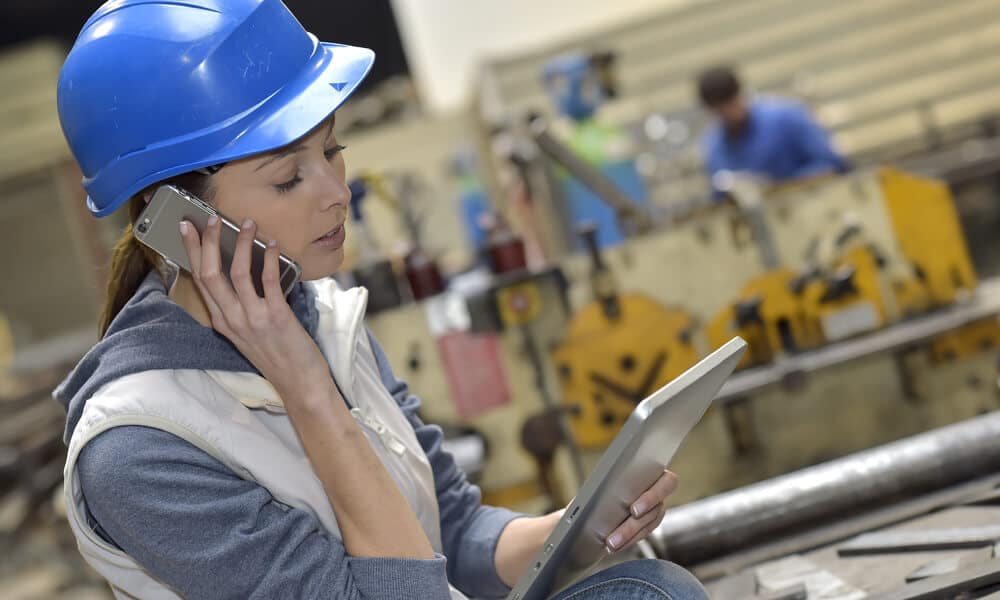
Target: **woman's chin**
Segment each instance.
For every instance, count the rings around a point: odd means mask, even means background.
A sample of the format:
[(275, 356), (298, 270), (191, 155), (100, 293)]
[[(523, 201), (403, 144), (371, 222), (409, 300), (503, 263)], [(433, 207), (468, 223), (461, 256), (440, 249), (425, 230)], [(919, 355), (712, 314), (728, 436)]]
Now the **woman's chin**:
[(303, 272), (300, 278), (303, 281), (311, 281), (323, 279), (332, 276), (339, 270), (343, 263), (344, 259), (344, 251), (342, 247), (335, 250), (326, 252), (326, 256), (319, 258), (314, 258), (298, 263)]

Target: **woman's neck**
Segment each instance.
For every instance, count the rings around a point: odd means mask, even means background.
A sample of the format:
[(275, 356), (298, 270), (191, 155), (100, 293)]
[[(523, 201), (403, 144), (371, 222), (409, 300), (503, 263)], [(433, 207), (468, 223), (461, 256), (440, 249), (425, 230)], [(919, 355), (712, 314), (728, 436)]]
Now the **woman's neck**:
[(191, 275), (184, 271), (179, 271), (168, 293), (169, 297), (203, 326), (211, 327), (211, 317), (207, 307)]

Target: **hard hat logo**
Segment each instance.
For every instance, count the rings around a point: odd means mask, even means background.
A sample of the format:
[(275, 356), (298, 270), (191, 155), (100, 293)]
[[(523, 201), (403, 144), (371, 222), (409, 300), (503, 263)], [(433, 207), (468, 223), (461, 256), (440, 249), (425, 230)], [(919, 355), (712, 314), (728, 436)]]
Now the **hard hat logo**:
[(63, 132), (84, 174), (89, 209), (97, 216), (107, 216), (141, 189), (172, 176), (272, 150), (291, 143), (321, 123), (355, 90), (371, 68), (375, 56), (369, 49), (317, 42), (299, 23), (280, 0), (116, 0), (105, 4), (88, 20), (63, 66), (58, 85), (58, 109)]

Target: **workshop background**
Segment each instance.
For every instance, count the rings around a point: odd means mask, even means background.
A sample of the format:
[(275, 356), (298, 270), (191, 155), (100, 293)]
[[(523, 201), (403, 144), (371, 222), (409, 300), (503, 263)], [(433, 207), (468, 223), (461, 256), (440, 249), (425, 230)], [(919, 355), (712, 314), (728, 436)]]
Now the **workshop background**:
[[(737, 334), (750, 341), (750, 352), (671, 464), (682, 480), (663, 525), (642, 550), (690, 566), (717, 598), (986, 597), (1000, 583), (998, 484), (1000, 480), (1000, 323), (1000, 3), (996, 0), (752, 0), (575, 0), (472, 2), (453, 0), (286, 0), (305, 26), (322, 39), (373, 47), (379, 56), (372, 79), (336, 116), (354, 196), (343, 284), (370, 288), (368, 322), (399, 374), (423, 400), (422, 417), (445, 428), (450, 447), (489, 502), (536, 514), (567, 503), (637, 402)], [(111, 594), (78, 555), (62, 506), (63, 411), (49, 394), (96, 338), (96, 320), (112, 245), (126, 222), (123, 214), (97, 221), (84, 208), (80, 176), (61, 134), (55, 108), (55, 81), (70, 44), (98, 1), (14, 0), (0, 6), (0, 230), (5, 247), (0, 263), (0, 598), (98, 599)], [(700, 138), (713, 119), (699, 104), (694, 81), (703, 68), (732, 64), (751, 96), (780, 95), (804, 103), (853, 167), (849, 173), (774, 186), (734, 173), (720, 202), (704, 172)]]

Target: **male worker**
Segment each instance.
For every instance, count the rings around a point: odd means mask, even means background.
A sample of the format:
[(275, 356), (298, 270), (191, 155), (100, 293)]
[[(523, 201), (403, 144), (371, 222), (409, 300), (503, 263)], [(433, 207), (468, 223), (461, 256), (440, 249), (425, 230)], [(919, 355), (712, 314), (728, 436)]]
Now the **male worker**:
[[(698, 80), (698, 92), (703, 105), (718, 117), (719, 123), (708, 131), (705, 138), (705, 166), (710, 180), (721, 171), (743, 171), (776, 183), (848, 171), (848, 164), (831, 146), (826, 132), (817, 124), (804, 106), (791, 100), (779, 98), (756, 98), (749, 100), (742, 94), (740, 81), (729, 67), (716, 67), (703, 71)], [(713, 188), (718, 189), (713, 180)]]

